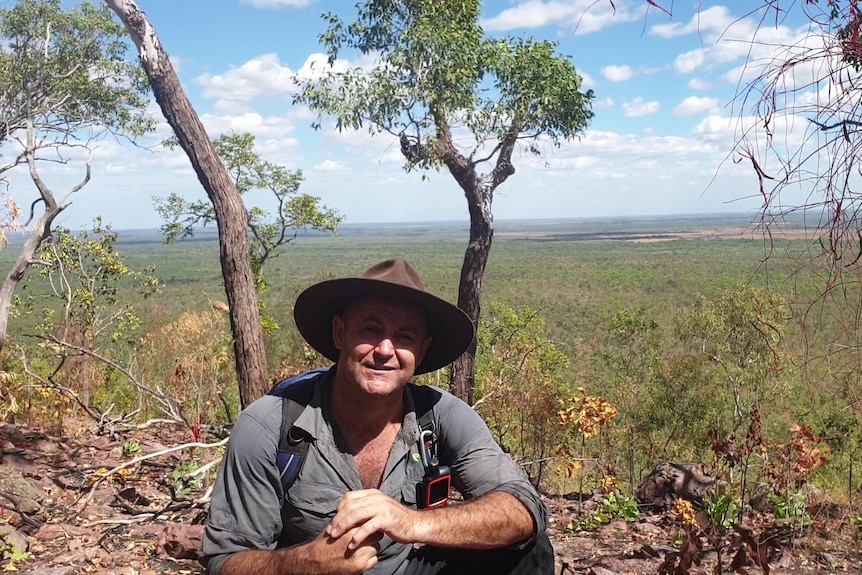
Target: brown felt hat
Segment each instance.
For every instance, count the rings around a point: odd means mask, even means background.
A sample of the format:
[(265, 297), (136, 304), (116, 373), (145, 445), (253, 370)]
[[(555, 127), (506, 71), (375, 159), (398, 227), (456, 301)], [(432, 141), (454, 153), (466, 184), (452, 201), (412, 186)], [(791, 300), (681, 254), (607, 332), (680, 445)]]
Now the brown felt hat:
[(339, 353), (332, 339), (332, 318), (343, 313), (348, 304), (362, 296), (376, 296), (401, 300), (416, 304), (425, 310), (428, 319), (432, 342), (415, 374), (419, 375), (439, 369), (451, 363), (463, 353), (473, 340), (474, 332), (472, 321), (460, 308), (426, 291), (419, 276), (406, 260), (399, 258), (384, 261), (373, 266), (359, 277), (328, 280), (312, 285), (300, 294), (294, 306), (294, 318), (300, 332), (310, 346), (332, 361), (337, 361)]

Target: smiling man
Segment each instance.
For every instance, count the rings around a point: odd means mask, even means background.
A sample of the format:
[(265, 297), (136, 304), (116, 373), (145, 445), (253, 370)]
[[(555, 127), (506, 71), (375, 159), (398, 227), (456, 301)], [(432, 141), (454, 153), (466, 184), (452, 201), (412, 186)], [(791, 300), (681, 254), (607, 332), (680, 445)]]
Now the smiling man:
[[(277, 575), (361, 573), (403, 575), (476, 573), (549, 574), (554, 572), (553, 551), (546, 532), (546, 511), (523, 471), (497, 446), (481, 418), (468, 405), (441, 389), (410, 383), (412, 376), (443, 368), (463, 353), (474, 337), (473, 323), (460, 309), (426, 291), (417, 273), (404, 259), (379, 262), (360, 277), (330, 280), (313, 285), (300, 294), (293, 309), (297, 326), (309, 345), (336, 364), (302, 379), (312, 386), (309, 400), (288, 428), (287, 437), (308, 443), (299, 473), (288, 482), (283, 479), (289, 468), (280, 467), (276, 457), (283, 442), (284, 397), (268, 394), (244, 410), (233, 429), (214, 492), (203, 547), (203, 561), (211, 575)], [(448, 502), (450, 481), (464, 497), (462, 502)]]

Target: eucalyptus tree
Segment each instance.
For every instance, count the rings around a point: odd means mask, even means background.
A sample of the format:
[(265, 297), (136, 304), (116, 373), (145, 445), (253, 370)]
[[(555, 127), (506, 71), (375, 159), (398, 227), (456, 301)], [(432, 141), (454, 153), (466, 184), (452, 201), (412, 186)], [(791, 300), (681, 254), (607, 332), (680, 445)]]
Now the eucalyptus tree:
[(242, 408), (267, 392), (269, 387), (265, 346), (254, 276), (251, 263), (247, 211), (239, 194), (206, 131), (180, 83), (177, 74), (154, 29), (144, 13), (133, 0), (104, 0), (122, 21), (139, 51), (141, 61), (163, 115), (173, 130), (179, 144), (186, 153), (213, 207), (218, 230), (220, 252), (219, 257), (224, 280), (234, 345), (234, 355)]
[[(331, 67), (315, 80), (300, 80), (301, 88), (296, 99), (320, 114), (314, 125), (319, 128), (324, 116), (333, 116), (338, 130), (367, 128), (371, 133), (387, 133), (398, 138), (407, 171), (447, 169), (466, 197), (470, 220), (469, 238), (460, 275), (458, 304), (478, 326), (481, 286), (493, 239), (493, 201), (495, 190), (516, 172), (511, 158), (518, 147), (541, 156), (543, 147), (579, 136), (591, 119), (592, 91), (582, 91), (582, 80), (568, 56), (558, 54), (554, 42), (505, 37), (487, 38), (479, 24), (479, 0), (367, 0), (357, 5), (357, 18), (348, 24), (334, 14), (323, 15), (329, 27), (319, 38), (328, 52), (330, 65), (346, 51), (374, 55), (377, 65), (371, 71), (358, 68), (341, 70)], [(467, 352), (452, 365), (449, 384), (457, 395), (473, 403), (475, 340)]]
[[(9, 182), (9, 176), (17, 166), (24, 164), (38, 193), (29, 207), (27, 225), (33, 224), (32, 231), (0, 288), (0, 348), (6, 343), (10, 305), (16, 288), (34, 262), (38, 249), (52, 234), (53, 221), (70, 204), (70, 197), (89, 183), (90, 163), (82, 167), (82, 180), (58, 197), (39, 171), (44, 162), (68, 163), (73, 148), (88, 150), (93, 140), (106, 133), (135, 137), (150, 130), (154, 124), (146, 112), (148, 86), (139, 64), (126, 58), (127, 45), (123, 27), (114, 20), (109, 10), (86, 2), (65, 10), (59, 0), (19, 0), (10, 8), (0, 8), (0, 179)], [(17, 215), (17, 207), (7, 202), (9, 216)], [(5, 221), (7, 225), (16, 225), (15, 217)]]
[[(275, 209), (270, 211), (263, 207), (254, 206), (249, 209), (247, 223), (251, 239), (251, 264), (258, 290), (264, 290), (266, 286), (263, 270), (267, 262), (281, 253), (281, 248), (295, 239), (299, 230), (310, 229), (334, 233), (343, 218), (337, 212), (322, 205), (321, 198), (299, 192), (303, 177), (301, 170), (289, 170), (285, 166), (264, 160), (256, 148), (254, 134), (231, 132), (220, 136), (213, 141), (216, 152), (228, 171), (239, 194), (245, 196), (249, 191), (262, 190), (268, 193)], [(216, 214), (211, 202), (190, 200), (176, 193), (154, 197), (157, 211), (166, 222), (160, 228), (167, 243), (193, 236), (196, 228), (216, 223)], [(173, 139), (165, 143), (171, 147), (176, 143)]]

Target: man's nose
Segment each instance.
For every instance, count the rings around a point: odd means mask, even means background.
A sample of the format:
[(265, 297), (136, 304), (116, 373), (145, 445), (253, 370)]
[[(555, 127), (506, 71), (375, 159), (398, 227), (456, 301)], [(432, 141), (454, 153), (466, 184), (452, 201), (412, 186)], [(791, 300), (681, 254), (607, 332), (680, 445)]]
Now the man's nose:
[(386, 356), (390, 356), (394, 354), (395, 347), (390, 337), (383, 337), (378, 343), (375, 349), (378, 354)]

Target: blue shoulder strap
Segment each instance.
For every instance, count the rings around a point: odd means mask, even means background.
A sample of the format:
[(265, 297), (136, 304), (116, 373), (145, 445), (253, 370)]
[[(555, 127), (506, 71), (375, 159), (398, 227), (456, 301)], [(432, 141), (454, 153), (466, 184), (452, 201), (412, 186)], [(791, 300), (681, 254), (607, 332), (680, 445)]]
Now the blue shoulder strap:
[(310, 439), (302, 430), (295, 428), (293, 424), (311, 400), (316, 382), (323, 374), (327, 372), (329, 368), (318, 368), (286, 379), (279, 382), (270, 390), (269, 395), (274, 395), (282, 398), (282, 418), (280, 430), (278, 451), (276, 457), (276, 462), (279, 472), (284, 493), (287, 494), (289, 488), (298, 475), (305, 460), (310, 443)]
[[(311, 400), (317, 382), (330, 368), (318, 368), (280, 381), (268, 393), (282, 398), (282, 417), (278, 450), (276, 457), (276, 463), (279, 470), (283, 491), (286, 496), (290, 487), (298, 475), (306, 458), (311, 439), (304, 431), (293, 426), (296, 420)], [(439, 392), (428, 386), (413, 386), (415, 409), (419, 427), (423, 430), (430, 430), (435, 442), (437, 432), (432, 407), (439, 399)]]

